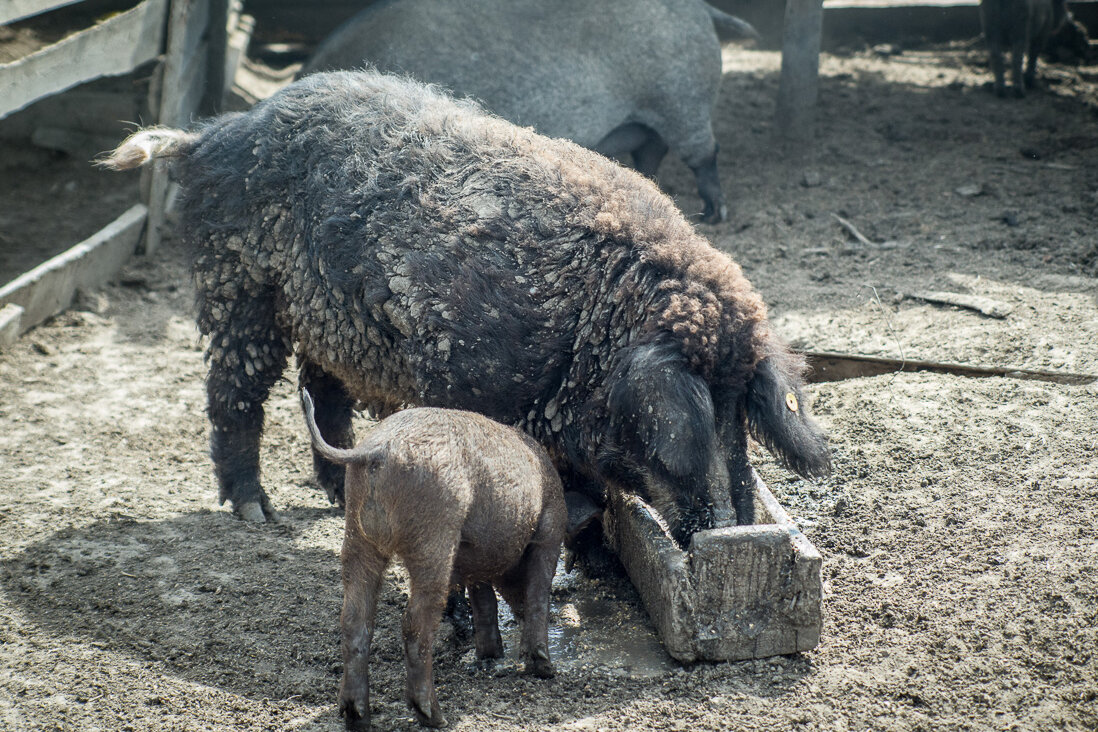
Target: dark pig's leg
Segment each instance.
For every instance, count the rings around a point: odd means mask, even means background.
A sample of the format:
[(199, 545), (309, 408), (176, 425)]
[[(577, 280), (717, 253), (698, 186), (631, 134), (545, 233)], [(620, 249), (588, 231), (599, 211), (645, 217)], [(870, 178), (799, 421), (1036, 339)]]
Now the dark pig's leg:
[(1002, 17), (1003, 9), (999, 0), (981, 0), (980, 9), (981, 20), (989, 55), (989, 62), (994, 76), (994, 89), (997, 96), (1005, 96), (1005, 89), (1003, 49)]
[(656, 132), (650, 130), (648, 136), (642, 145), (632, 151), (634, 166), (637, 171), (649, 178), (655, 179), (660, 164), (668, 151), (668, 146)]
[(1039, 55), (1046, 45), (1050, 34), (1046, 29), (1044, 32), (1034, 33), (1029, 39), (1026, 70), (1024, 76), (1025, 87), (1028, 89), (1034, 89), (1038, 88), (1038, 83), (1036, 75), (1036, 69)]
[(491, 584), (481, 582), (471, 585), (468, 589), (473, 618), (476, 655), (478, 659), (495, 659), (503, 657), (503, 644), (498, 625), (498, 606), (494, 589)]
[[(302, 362), (299, 378), (299, 387), (308, 389), (314, 400), (316, 407), (315, 414), (317, 425), (326, 442), (336, 447), (349, 448), (355, 444), (352, 426), (352, 413), (353, 401), (342, 383), (312, 362)], [(314, 475), (319, 486), (324, 489), (330, 501), (342, 507), (345, 503), (344, 490), (344, 467), (323, 459), (314, 448), (313, 453)]]
[(380, 587), (388, 560), (357, 528), (346, 532), (342, 553), (344, 594), (344, 603), (341, 617), (343, 672), (339, 701), (340, 713), (344, 715), (346, 728), (353, 730), (370, 730), (369, 657), (374, 633), (376, 609)]
[(715, 143), (713, 153), (696, 165), (690, 165), (695, 175), (699, 193), (704, 205), (702, 215), (702, 220), (707, 223), (716, 223), (726, 220), (728, 215), (727, 208), (724, 200), (717, 168), (717, 147)]
[(994, 88), (996, 95), (1002, 97), (1006, 95), (1005, 80), (1005, 69), (1002, 49), (996, 44), (993, 48), (989, 49), (990, 63), (993, 72), (994, 80)]
[(1018, 28), (1012, 39), (1011, 48), (1011, 71), (1013, 91), (1014, 96), (1020, 98), (1025, 97), (1025, 86), (1023, 74), (1023, 66), (1025, 58), (1025, 53), (1029, 45), (1029, 32)]
[(271, 388), (284, 370), (290, 347), (274, 320), (273, 302), (265, 298), (251, 296), (241, 288), (232, 297), (222, 296), (215, 300), (203, 297), (200, 284), (198, 321), (201, 331), (209, 335), (207, 391), (207, 412), (211, 425), (211, 455), (219, 485), (219, 499), (231, 501), (234, 512), (246, 520), (259, 522), (276, 517), (259, 479), (259, 444), (264, 418), (263, 405)]

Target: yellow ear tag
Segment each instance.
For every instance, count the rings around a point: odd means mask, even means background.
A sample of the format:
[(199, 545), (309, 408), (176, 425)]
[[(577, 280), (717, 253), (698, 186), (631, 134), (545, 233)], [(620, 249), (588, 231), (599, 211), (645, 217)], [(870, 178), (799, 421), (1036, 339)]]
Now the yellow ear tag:
[(796, 395), (792, 392), (787, 392), (785, 399), (786, 405), (789, 410), (793, 412), (798, 412), (798, 401)]

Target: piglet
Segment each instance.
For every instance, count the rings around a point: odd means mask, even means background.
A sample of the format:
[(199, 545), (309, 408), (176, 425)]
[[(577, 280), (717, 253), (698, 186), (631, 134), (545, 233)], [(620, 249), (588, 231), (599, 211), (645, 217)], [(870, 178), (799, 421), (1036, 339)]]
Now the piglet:
[(334, 448), (325, 442), (317, 426), (312, 399), (307, 390), (301, 391), (306, 420), (315, 449), (328, 460), (345, 466), (346, 523), (342, 556), (344, 599), (341, 620), (344, 671), (339, 704), (348, 729), (369, 729), (370, 720), (368, 663), (380, 586), (386, 567), (395, 554), (403, 561), (410, 579), (410, 593), (402, 624), (406, 670), (406, 700), (422, 724), (437, 727), (447, 724), (439, 708), (433, 683), (432, 644), (451, 585), (460, 581), (468, 588), (473, 615), (476, 656), (481, 659), (500, 658), (504, 651), (497, 623), (496, 589), (523, 622), (521, 652), (526, 672), (545, 678), (554, 675), (548, 651), (549, 592), (566, 526), (567, 513), (561, 481), (545, 450), (526, 434), (471, 412), (434, 408), (405, 409), (385, 419), (354, 449)]

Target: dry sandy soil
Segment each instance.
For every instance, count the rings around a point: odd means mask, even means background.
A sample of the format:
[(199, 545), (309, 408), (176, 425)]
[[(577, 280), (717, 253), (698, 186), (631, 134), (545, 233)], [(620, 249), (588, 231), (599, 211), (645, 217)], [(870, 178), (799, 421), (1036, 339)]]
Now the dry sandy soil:
[[(945, 729), (1098, 729), (1098, 388), (1013, 379), (901, 373), (813, 385), (814, 410), (832, 436), (836, 471), (828, 481), (797, 481), (758, 451), (759, 470), (824, 556), (825, 611), (822, 643), (812, 652), (760, 661), (679, 666), (661, 654), (634, 593), (626, 583), (562, 576), (554, 591), (554, 648), (561, 673), (549, 682), (519, 677), (512, 661), (493, 673), (475, 670), (469, 651), (440, 638), (436, 668), (441, 705), (458, 730)], [(206, 451), (202, 348), (190, 317), (190, 291), (181, 255), (169, 245), (151, 259), (136, 259), (112, 286), (30, 333), (0, 357), (0, 727), (7, 729), (337, 729), (340, 517), (309, 483), (309, 457), (289, 373), (272, 399), (263, 456), (266, 484), (284, 519), (278, 525), (246, 526), (218, 507)], [(802, 158), (782, 158), (768, 147), (779, 57), (769, 52), (728, 51), (719, 120), (722, 173), (733, 211), (731, 222), (699, 230), (738, 259), (768, 300), (779, 329), (802, 348), (1098, 374), (1098, 68), (1046, 67), (1047, 90), (1020, 101), (997, 99), (987, 91), (982, 52), (961, 45), (883, 58), (870, 55), (824, 57), (818, 147)], [(403, 706), (398, 627), (406, 586), (398, 568), (383, 600), (373, 672), (377, 728), (415, 728)], [(905, 297), (929, 289), (983, 295), (1014, 307), (1004, 320)], [(662, 182), (687, 211), (700, 208), (688, 171), (668, 160)], [(856, 243), (832, 215), (851, 221), (871, 243)]]

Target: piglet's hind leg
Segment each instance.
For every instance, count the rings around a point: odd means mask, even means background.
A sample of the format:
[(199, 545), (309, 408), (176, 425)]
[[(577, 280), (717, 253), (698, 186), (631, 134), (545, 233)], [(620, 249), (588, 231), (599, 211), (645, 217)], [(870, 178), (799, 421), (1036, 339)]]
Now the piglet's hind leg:
[(374, 633), (376, 609), (380, 587), (388, 559), (357, 531), (349, 530), (345, 537), (342, 555), (343, 562), (344, 603), (341, 617), (343, 672), (339, 701), (340, 714), (344, 715), (346, 728), (350, 730), (370, 730), (369, 658)]
[(473, 617), (476, 658), (483, 660), (497, 659), (503, 657), (503, 645), (498, 626), (498, 605), (494, 589), (490, 583), (475, 583), (468, 587)]
[[(419, 558), (415, 560), (403, 556), (410, 580), (409, 600), (402, 621), (406, 670), (406, 701), (422, 725), (440, 727), (447, 725), (437, 701), (433, 679), (433, 641), (445, 604), (450, 585), (454, 551), (450, 550), (448, 556)], [(456, 535), (452, 546), (457, 547)]]
[(520, 654), (525, 664), (524, 672), (543, 678), (550, 678), (556, 675), (549, 656), (548, 635), (548, 620), (551, 585), (560, 551), (560, 536), (556, 535), (555, 541), (534, 541), (527, 548), (521, 563), (514, 569), (508, 572), (499, 584), (500, 592), (523, 622)]

